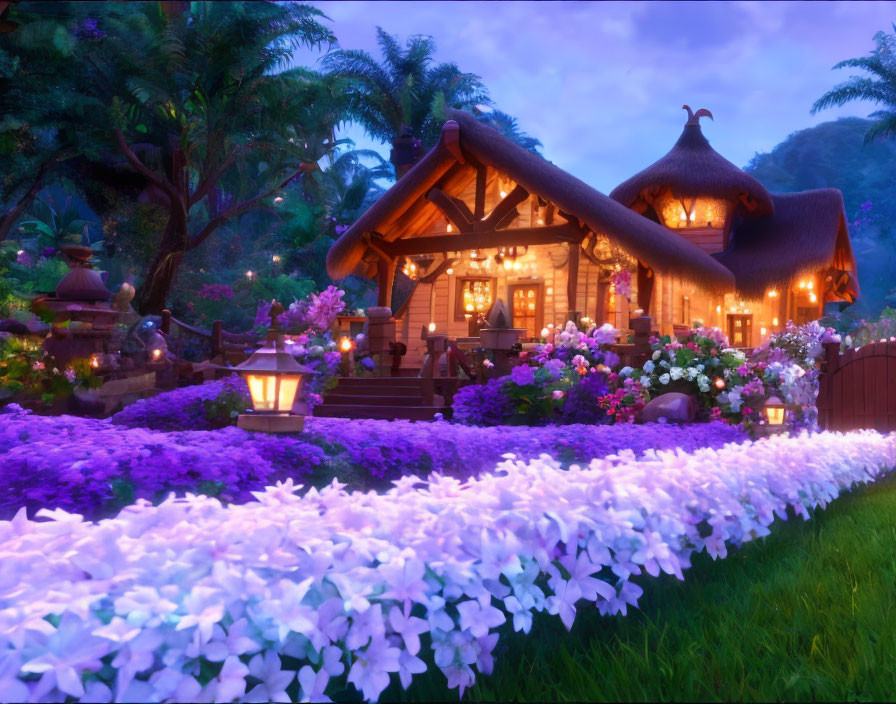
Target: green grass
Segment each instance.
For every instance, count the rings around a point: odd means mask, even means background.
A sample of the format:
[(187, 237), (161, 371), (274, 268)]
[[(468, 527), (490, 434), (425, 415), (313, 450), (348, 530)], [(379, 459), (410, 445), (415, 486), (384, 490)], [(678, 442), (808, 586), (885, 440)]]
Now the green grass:
[[(582, 601), (573, 629), (568, 634), (556, 616), (539, 615), (528, 637), (502, 627), (493, 676), (479, 676), (476, 686), (463, 698), (472, 700), (525, 701), (789, 700), (794, 701), (893, 700), (896, 696), (896, 482), (889, 479), (842, 497), (807, 522), (797, 519), (776, 523), (769, 537), (746, 545), (716, 563), (704, 554), (697, 555), (683, 582), (664, 575), (659, 579), (641, 578), (645, 590), (640, 610), (630, 610), (628, 616), (603, 617)], [(423, 701), (457, 699), (429, 659), (430, 671), (418, 677), (406, 693), (393, 684), (382, 698)]]

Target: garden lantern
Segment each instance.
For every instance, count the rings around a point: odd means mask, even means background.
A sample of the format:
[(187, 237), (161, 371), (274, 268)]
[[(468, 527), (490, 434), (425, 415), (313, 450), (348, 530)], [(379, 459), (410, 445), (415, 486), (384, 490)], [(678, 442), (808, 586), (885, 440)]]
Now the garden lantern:
[(234, 369), (246, 379), (248, 385), (254, 413), (239, 415), (237, 426), (241, 428), (266, 432), (300, 432), (304, 424), (304, 416), (291, 414), (291, 410), (299, 389), (302, 377), (314, 371), (297, 363), (291, 354), (284, 351), (282, 339), (278, 337), (274, 347), (265, 347), (254, 352), (250, 358)]
[(353, 375), (354, 365), (354, 358), (353, 354), (354, 344), (349, 337), (342, 337), (339, 344), (339, 347), (341, 355), (341, 371), (342, 375), (347, 377)]
[(779, 397), (772, 396), (765, 402), (764, 407), (767, 422), (769, 426), (775, 426), (779, 427), (783, 425), (785, 413), (787, 406)]
[(721, 377), (717, 377), (714, 383), (714, 384), (716, 388), (720, 390), (724, 389), (726, 384), (725, 383), (724, 379)]

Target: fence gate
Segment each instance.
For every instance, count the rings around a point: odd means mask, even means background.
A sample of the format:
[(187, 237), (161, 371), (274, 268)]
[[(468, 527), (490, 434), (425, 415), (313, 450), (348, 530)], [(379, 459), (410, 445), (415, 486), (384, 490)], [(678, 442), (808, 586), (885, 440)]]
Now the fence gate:
[(819, 423), (824, 430), (845, 431), (859, 429), (872, 429), (882, 432), (896, 431), (896, 342), (877, 342), (839, 354), (839, 343), (829, 343), (825, 345), (825, 368), (820, 376), (818, 401)]

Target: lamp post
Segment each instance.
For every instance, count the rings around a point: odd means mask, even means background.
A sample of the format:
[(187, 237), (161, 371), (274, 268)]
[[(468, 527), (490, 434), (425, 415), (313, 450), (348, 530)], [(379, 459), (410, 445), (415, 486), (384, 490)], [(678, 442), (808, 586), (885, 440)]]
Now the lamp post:
[(354, 344), (349, 337), (342, 337), (339, 344), (339, 348), (341, 355), (341, 372), (342, 376), (347, 377), (353, 376), (354, 366), (354, 356), (353, 354)]
[(781, 432), (787, 427), (784, 424), (785, 413), (788, 407), (781, 399), (776, 396), (771, 396), (765, 403), (763, 408), (766, 419), (766, 424), (769, 434), (773, 434)]
[(248, 359), (233, 369), (246, 378), (254, 413), (239, 415), (237, 426), (246, 430), (274, 433), (291, 432), (301, 432), (304, 426), (304, 416), (292, 413), (292, 407), (298, 393), (303, 376), (314, 371), (297, 363), (291, 354), (284, 350), (283, 336), (279, 334), (276, 316), (284, 310), (275, 300), (272, 304), (272, 324), (267, 341), (274, 344), (255, 351)]

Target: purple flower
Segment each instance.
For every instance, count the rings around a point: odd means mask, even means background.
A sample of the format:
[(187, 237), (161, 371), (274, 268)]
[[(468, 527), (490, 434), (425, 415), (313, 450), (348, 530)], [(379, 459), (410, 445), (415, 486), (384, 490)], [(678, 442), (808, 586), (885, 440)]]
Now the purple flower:
[(510, 380), (519, 386), (531, 385), (535, 383), (535, 371), (534, 367), (527, 365), (518, 365), (513, 368), (510, 375)]

